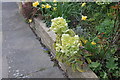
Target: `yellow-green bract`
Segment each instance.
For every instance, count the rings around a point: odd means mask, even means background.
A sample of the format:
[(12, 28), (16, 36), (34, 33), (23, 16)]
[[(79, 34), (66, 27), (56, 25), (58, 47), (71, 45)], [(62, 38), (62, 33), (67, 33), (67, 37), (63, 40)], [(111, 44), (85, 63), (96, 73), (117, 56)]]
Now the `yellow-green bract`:
[(59, 18), (55, 18), (51, 20), (52, 22), (50, 29), (54, 31), (56, 33), (60, 33), (65, 31), (69, 28), (67, 28), (68, 24), (67, 25), (66, 20), (61, 17), (57, 17)]
[(59, 52), (60, 52), (66, 55), (67, 56), (72, 56), (77, 53), (78, 53), (80, 44), (79, 42), (79, 38), (78, 35), (76, 35), (73, 37), (72, 37), (68, 34), (62, 34), (61, 41), (62, 44), (58, 43), (56, 43), (56, 51)]

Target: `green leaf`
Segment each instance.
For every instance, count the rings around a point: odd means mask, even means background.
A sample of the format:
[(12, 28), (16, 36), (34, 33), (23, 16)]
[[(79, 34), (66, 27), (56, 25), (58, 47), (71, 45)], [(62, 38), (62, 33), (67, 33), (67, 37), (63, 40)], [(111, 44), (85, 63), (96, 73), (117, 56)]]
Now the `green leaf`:
[(83, 65), (83, 61), (77, 61), (75, 62), (81, 65)]
[(86, 72), (78, 66), (76, 66), (76, 69), (80, 72)]
[(73, 62), (72, 67), (73, 72), (75, 72), (76, 68), (76, 63), (75, 65)]
[(104, 72), (100, 72), (100, 76), (103, 78), (108, 78), (107, 73), (103, 71)]
[(107, 78), (107, 73), (106, 72), (102, 72), (104, 73), (103, 78)]
[(98, 62), (92, 62), (89, 66), (92, 68), (96, 68), (100, 66), (100, 63)]
[(72, 57), (65, 62), (72, 62), (76, 60), (74, 59), (76, 58)]
[(83, 55), (85, 56), (83, 57), (87, 57), (92, 55), (88, 53), (87, 53)]
[(60, 56), (61, 58), (62, 53), (58, 52), (57, 51), (56, 56), (55, 58), (60, 61), (61, 61)]
[(120, 77), (120, 70), (116, 71), (113, 73), (113, 76)]
[(112, 70), (116, 69), (118, 64), (116, 63), (115, 62), (116, 58), (111, 57), (106, 64), (106, 67), (110, 69), (114, 69)]
[(92, 62), (90, 58), (86, 58), (87, 62), (90, 64)]

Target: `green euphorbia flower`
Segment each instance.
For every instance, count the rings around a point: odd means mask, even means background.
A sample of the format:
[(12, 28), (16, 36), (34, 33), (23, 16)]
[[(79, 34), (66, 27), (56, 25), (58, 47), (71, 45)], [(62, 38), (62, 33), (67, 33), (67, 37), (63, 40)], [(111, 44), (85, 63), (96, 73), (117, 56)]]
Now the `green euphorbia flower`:
[(52, 22), (50, 29), (54, 31), (55, 33), (60, 34), (63, 32), (65, 32), (68, 28), (67, 29), (68, 23), (67, 25), (66, 20), (61, 17), (57, 17), (59, 18), (55, 18), (51, 20)]
[(56, 46), (56, 51), (63, 53), (67, 56), (72, 56), (77, 53), (78, 53), (80, 44), (79, 42), (79, 38), (78, 35), (76, 35), (73, 37), (72, 37), (68, 34), (62, 34), (61, 41), (62, 44), (57, 43), (56, 45), (57, 47)]

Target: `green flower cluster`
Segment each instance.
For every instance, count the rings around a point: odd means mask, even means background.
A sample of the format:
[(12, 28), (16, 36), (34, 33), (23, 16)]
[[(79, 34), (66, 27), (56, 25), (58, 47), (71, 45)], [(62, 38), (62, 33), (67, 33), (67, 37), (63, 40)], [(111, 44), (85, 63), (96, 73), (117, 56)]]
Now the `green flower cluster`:
[(57, 52), (61, 52), (62, 53), (66, 55), (64, 56), (69, 56), (69, 57), (74, 55), (74, 54), (78, 53), (80, 44), (79, 41), (79, 37), (80, 36), (76, 35), (72, 37), (68, 34), (62, 34), (61, 41), (62, 44), (58, 43), (56, 45), (56, 50)]
[(106, 5), (111, 3), (113, 1), (109, 0), (96, 0), (96, 3), (99, 5), (105, 5), (106, 3)]
[(66, 20), (61, 17), (57, 17), (59, 18), (55, 18), (51, 20), (52, 22), (50, 29), (54, 31), (56, 33), (61, 34), (61, 33), (66, 31), (68, 28), (67, 29), (68, 23), (67, 25)]
[[(57, 35), (58, 38), (56, 38), (56, 45), (55, 50), (56, 48), (57, 53), (61, 53), (65, 55), (66, 56), (72, 56), (77, 53), (78, 53), (80, 44), (79, 41), (79, 36), (78, 35), (74, 35), (74, 33), (69, 29), (68, 28), (68, 23), (67, 25), (66, 20), (61, 17), (57, 17), (59, 18), (55, 18), (51, 20), (52, 22), (50, 29), (54, 31)], [(73, 33), (73, 35), (70, 34)]]

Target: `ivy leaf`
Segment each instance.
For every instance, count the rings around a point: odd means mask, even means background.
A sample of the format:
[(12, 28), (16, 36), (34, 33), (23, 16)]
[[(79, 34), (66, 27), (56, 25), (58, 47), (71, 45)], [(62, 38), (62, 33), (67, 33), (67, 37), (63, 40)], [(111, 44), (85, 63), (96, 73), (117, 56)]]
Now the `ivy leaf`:
[(110, 69), (114, 69), (112, 70), (116, 69), (118, 64), (116, 63), (115, 62), (116, 58), (111, 57), (106, 64), (106, 67)]
[(100, 63), (98, 62), (91, 62), (91, 64), (89, 66), (92, 68), (96, 68), (100, 66)]

